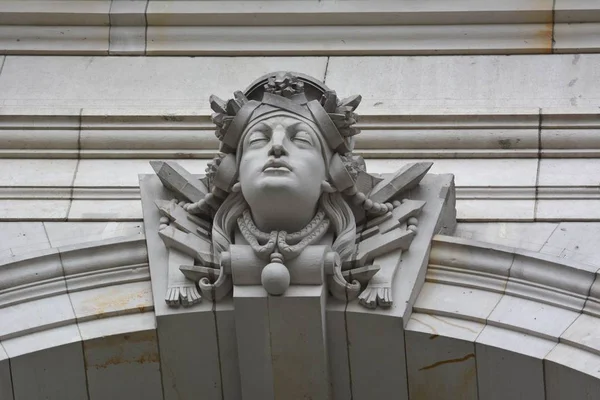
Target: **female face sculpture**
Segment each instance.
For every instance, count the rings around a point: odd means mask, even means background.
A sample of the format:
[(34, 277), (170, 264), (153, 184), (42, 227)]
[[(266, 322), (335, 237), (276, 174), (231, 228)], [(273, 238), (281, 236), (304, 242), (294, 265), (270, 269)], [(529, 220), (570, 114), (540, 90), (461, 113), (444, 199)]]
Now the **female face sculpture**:
[(316, 212), (317, 204), (322, 192), (322, 182), (327, 179), (326, 159), (329, 151), (321, 142), (320, 132), (314, 123), (302, 117), (286, 111), (276, 111), (262, 116), (250, 123), (243, 133), (238, 164), (241, 191), (249, 206), (256, 224), (260, 228), (265, 230), (282, 229), (293, 231), (301, 229), (309, 222)]

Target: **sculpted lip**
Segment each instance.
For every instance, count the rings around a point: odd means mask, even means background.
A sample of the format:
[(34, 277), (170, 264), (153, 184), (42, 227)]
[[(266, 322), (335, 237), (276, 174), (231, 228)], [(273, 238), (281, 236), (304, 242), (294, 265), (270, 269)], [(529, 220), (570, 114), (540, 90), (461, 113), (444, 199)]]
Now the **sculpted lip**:
[(263, 171), (264, 171), (270, 168), (276, 169), (279, 168), (284, 168), (290, 170), (288, 171), (292, 171), (292, 167), (286, 162), (283, 160), (277, 159), (269, 159), (265, 165), (264, 164)]

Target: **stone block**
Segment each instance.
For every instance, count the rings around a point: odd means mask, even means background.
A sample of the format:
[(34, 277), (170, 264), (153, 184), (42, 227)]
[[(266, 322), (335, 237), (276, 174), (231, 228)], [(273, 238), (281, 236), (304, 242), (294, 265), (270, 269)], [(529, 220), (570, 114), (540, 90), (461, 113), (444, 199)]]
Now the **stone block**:
[(482, 323), (461, 319), (417, 313), (416, 312), (411, 315), (406, 327), (407, 331), (426, 333), (430, 335), (431, 340), (435, 340), (437, 336), (443, 336), (448, 338), (452, 338), (463, 341), (469, 341), (474, 342), (478, 336), (485, 327)]
[[(275, 399), (298, 399), (313, 398), (327, 399), (330, 394), (330, 386), (327, 349), (327, 337), (325, 321), (325, 303), (328, 293), (325, 285), (307, 285), (303, 286), (292, 286), (281, 296), (267, 296), (271, 361), (273, 372), (273, 390)], [(245, 325), (236, 324), (240, 332), (244, 332)], [(237, 297), (233, 301), (237, 305)], [(245, 371), (240, 371), (243, 377)]]
[(90, 400), (95, 399), (117, 398), (127, 393), (130, 398), (163, 400), (161, 383), (159, 353), (153, 313), (146, 313), (108, 318), (86, 322), (78, 324), (84, 341), (83, 347), (88, 388)]
[(47, 249), (51, 247), (45, 231), (43, 223), (39, 222), (2, 222), (0, 225), (0, 259), (16, 256), (33, 251)]
[[(454, 174), (456, 187), (535, 187), (537, 167), (537, 160), (533, 159), (429, 159), (434, 163), (428, 173), (435, 174)], [(404, 159), (366, 159), (367, 171), (378, 173), (393, 173), (405, 165), (422, 160)]]
[(426, 396), (437, 398), (470, 398), (476, 391), (476, 375), (474, 370), (475, 354), (473, 342), (485, 326), (481, 323), (425, 314), (413, 313), (408, 321), (405, 338), (406, 342), (409, 389), (413, 397)]
[[(460, 221), (496, 221), (494, 222), (507, 221), (534, 222), (536, 202), (533, 198), (526, 200), (505, 200), (469, 199), (457, 199), (457, 219)], [(532, 188), (531, 193), (535, 192)]]
[(66, 286), (63, 276), (64, 274), (59, 254), (56, 249), (48, 249), (20, 256), (9, 257), (0, 261), (0, 308), (21, 304), (25, 304), (29, 301), (62, 294), (66, 292)]
[(597, 172), (600, 167), (600, 159), (590, 158), (571, 158), (567, 159), (563, 158), (558, 159), (554, 158), (548, 158), (540, 160), (539, 183), (540, 186), (591, 186), (598, 185)]
[(489, 324), (530, 334), (552, 341), (557, 341), (560, 336), (577, 317), (579, 314), (576, 312), (526, 299), (519, 298), (512, 296), (504, 295), (488, 318)]
[(463, 399), (478, 399), (475, 349), (473, 342), (454, 339), (425, 332), (407, 330), (405, 333), (408, 380), (410, 398)]
[(215, 316), (219, 347), (219, 357), (222, 385), (222, 395), (224, 400), (236, 400), (242, 397), (241, 389), (239, 365), (236, 331), (235, 318), (233, 299), (227, 298), (215, 304)]
[(224, 391), (221, 378), (221, 370), (219, 354), (219, 343), (217, 330), (220, 325), (216, 320), (211, 301), (203, 301), (192, 308), (169, 308), (164, 300), (167, 289), (167, 280), (168, 252), (158, 234), (160, 214), (154, 202), (156, 199), (169, 200), (173, 195), (164, 188), (156, 175), (140, 175), (140, 184), (144, 209), (144, 222), (147, 244), (153, 297), (156, 319), (158, 339), (160, 343), (160, 359), (165, 400), (196, 396), (200, 391), (208, 398), (221, 398)]
[[(148, 107), (156, 109), (177, 108), (209, 110), (208, 98), (211, 93), (228, 96), (257, 77), (275, 70), (295, 70), (323, 79), (327, 57), (244, 58), (201, 57), (197, 58), (181, 57), (172, 58), (158, 57), (68, 57), (52, 56), (26, 57), (16, 56), (7, 60), (0, 77), (0, 98), (5, 106), (25, 105), (51, 107), (71, 105), (80, 108), (132, 108)], [(244, 64), (243, 72), (238, 68)]]
[(597, 397), (600, 392), (600, 374), (598, 370), (598, 366), (600, 362), (600, 356), (589, 352), (562, 344), (558, 344), (547, 356), (544, 361), (545, 371), (545, 376), (546, 400), (571, 399), (569, 398), (591, 400)]
[[(331, 59), (328, 68), (326, 84), (331, 87), (344, 87), (348, 93), (361, 93), (363, 97), (361, 108), (363, 113), (368, 110), (388, 110), (418, 106), (441, 107), (501, 108), (510, 107), (550, 107), (597, 106), (596, 94), (600, 86), (600, 73), (595, 67), (600, 55), (534, 55), (514, 57), (495, 56), (405, 57), (336, 57)], [(578, 87), (569, 86), (569, 82), (574, 78), (578, 78)], [(389, 71), (402, 71), (402, 74), (390, 74)], [(424, 79), (414, 80), (413, 76), (422, 76)]]
[(143, 233), (143, 222), (44, 222), (44, 226), (51, 246), (56, 247), (71, 245), (120, 237), (137, 235)]
[(600, 225), (594, 222), (561, 222), (545, 243), (540, 252), (558, 257), (562, 259), (580, 262), (594, 266), (600, 265), (600, 250), (597, 245), (600, 235)]
[[(474, 25), (464, 24), (436, 25), (417, 25), (412, 22), (406, 25), (397, 25), (396, 19), (393, 24), (368, 26), (336, 26), (340, 22), (327, 26), (314, 26), (307, 30), (304, 26), (285, 25), (263, 26), (149, 26), (148, 35), (148, 55), (204, 55), (208, 54), (227, 55), (294, 55), (298, 54), (315, 55), (346, 55), (350, 54), (358, 56), (377, 55), (467, 54), (528, 53), (549, 53), (551, 49), (551, 41), (547, 24), (506, 24)], [(278, 37), (278, 42), (273, 42), (269, 37)], [(186, 37), (190, 40), (182, 41), (180, 37)], [(540, 35), (540, 28), (546, 35)], [(358, 25), (364, 25), (364, 20)]]
[[(137, 187), (139, 184), (138, 174), (153, 174), (154, 171), (148, 160), (140, 159), (136, 160), (130, 159), (106, 159), (102, 160), (94, 159), (89, 159), (85, 160), (81, 160), (73, 186), (94, 187)], [(176, 162), (191, 173), (204, 173), (208, 160), (177, 160)]]
[(517, 297), (521, 297), (565, 309), (580, 312), (590, 291), (591, 286), (596, 277), (597, 266), (592, 267), (585, 264), (564, 261), (557, 257), (536, 253), (531, 254), (523, 251), (515, 254), (510, 271), (510, 278), (506, 288), (506, 293)]
[(112, 28), (119, 26), (146, 26), (146, 9), (148, 6), (148, 0), (129, 0), (127, 1), (121, 1), (111, 2), (110, 11), (110, 24)]
[(60, 295), (26, 302), (14, 305), (10, 307), (0, 308), (0, 320), (5, 321), (11, 321), (11, 324), (0, 324), (0, 340), (3, 340), (3, 344), (10, 355), (5, 339), (17, 337), (29, 333), (43, 330), (55, 326), (66, 325), (75, 322), (75, 316), (73, 312), (72, 306), (67, 294)]
[(78, 322), (109, 317), (126, 314), (134, 314), (147, 312), (153, 309), (152, 295), (150, 282), (134, 282), (73, 292), (69, 293), (70, 298), (73, 305), (73, 309)]
[(560, 337), (560, 342), (583, 350), (598, 354), (600, 354), (600, 333), (598, 329), (598, 318), (585, 314), (581, 314), (568, 328)]
[(71, 186), (74, 176), (77, 163), (77, 160), (69, 160), (63, 159), (59, 160), (37, 159), (2, 159), (0, 162), (0, 170), (5, 171), (18, 171), (18, 173), (1, 174), (0, 179), (0, 186), (49, 186), (53, 187), (62, 186)]
[(332, 398), (335, 400), (340, 400), (352, 398), (350, 375), (347, 334), (345, 316), (346, 302), (331, 297), (327, 299), (326, 312), (327, 339), (327, 347), (329, 358), (329, 373), (331, 384)]
[[(143, 26), (112, 26), (110, 31), (109, 44), (109, 55), (144, 55), (145, 51), (145, 36), (146, 28)], [(119, 2), (113, 4), (119, 4)]]
[(523, 333), (503, 329), (487, 325), (477, 339), (476, 347), (477, 361), (477, 372), (479, 392), (480, 397), (492, 400), (513, 399), (519, 398), (545, 400), (543, 358), (553, 349), (556, 343)]
[(461, 238), (493, 243), (532, 251), (540, 252), (557, 227), (558, 223), (534, 223), (512, 222), (459, 222), (453, 235)]
[(12, 380), (10, 368), (9, 359), (4, 349), (0, 342), (0, 398), (10, 400), (14, 400), (13, 393)]
[(590, 289), (590, 293), (586, 302), (583, 312), (600, 318), (600, 280), (598, 277), (598, 271), (596, 274), (596, 279), (592, 285)]
[(47, 54), (78, 55), (107, 55), (109, 47), (109, 26), (72, 26), (72, 22), (66, 26), (22, 26), (8, 25), (0, 26), (0, 48), (4, 54), (30, 54), (34, 55)]
[[(346, 313), (346, 323), (350, 369), (351, 373), (351, 386), (352, 398), (358, 400), (367, 400), (377, 398), (383, 398), (393, 393), (400, 398), (408, 398), (408, 387), (404, 339), (405, 333), (401, 321), (383, 312), (353, 312), (349, 310)], [(373, 340), (374, 336), (378, 340)]]
[(72, 18), (73, 14), (77, 14), (80, 25), (109, 25), (109, 21), (108, 17), (111, 0), (95, 0), (76, 2), (66, 0), (34, 1), (23, 2), (16, 0), (9, 0), (3, 2), (0, 9), (2, 14), (0, 24), (30, 25), (43, 25), (47, 24), (52, 25), (70, 25), (73, 23)]
[(536, 202), (536, 207), (535, 219), (538, 221), (597, 221), (600, 217), (600, 203), (595, 199), (581, 199), (576, 201), (576, 207), (573, 199), (563, 200), (545, 200), (541, 199)]
[[(87, 390), (84, 361), (80, 335), (75, 325), (68, 325), (2, 341), (2, 344), (11, 360), (10, 361), (14, 395), (15, 400), (23, 400), (43, 398), (56, 400), (65, 399), (79, 400), (87, 398)], [(57, 368), (57, 360), (60, 360), (60, 368)]]
[(465, 287), (426, 282), (423, 287), (414, 305), (414, 311), (421, 313), (439, 315), (451, 317), (463, 318), (477, 322), (484, 323), (502, 298), (502, 294), (483, 290)]
[[(567, 23), (558, 23), (554, 24), (554, 33), (555, 43), (553, 48), (556, 53), (597, 53), (600, 49), (600, 42), (597, 33), (600, 28), (600, 24), (596, 21), (587, 23)], [(585, 10), (589, 12), (594, 10)]]
[(233, 300), (236, 325), (236, 330), (244, 333), (237, 335), (238, 356), (241, 386), (241, 391), (244, 397), (269, 400), (275, 399), (274, 374), (272, 358), (271, 340), (268, 299), (266, 291), (260, 286), (234, 286)]
[(68, 221), (142, 221), (141, 201), (137, 200), (73, 200), (69, 212), (68, 217)]
[[(586, 107), (571, 107), (567, 108), (553, 108), (543, 109), (541, 115), (541, 140), (540, 145), (542, 158), (568, 158), (572, 157), (577, 158), (589, 158), (598, 156), (599, 143), (597, 135), (595, 133), (599, 118), (594, 109)], [(579, 83), (579, 78), (574, 78), (568, 83), (576, 88)], [(579, 55), (575, 55), (573, 61), (573, 65), (577, 65)], [(573, 98), (572, 103), (577, 104), (577, 98)]]
[(80, 110), (72, 108), (68, 109), (43, 109), (4, 107), (0, 112), (0, 154), (7, 157), (28, 157), (24, 154), (35, 152), (36, 158), (53, 157), (75, 158), (77, 154), (79, 130), (79, 118)]
[(20, 200), (0, 200), (0, 220), (18, 220), (23, 221), (36, 220), (55, 221), (66, 220), (71, 200)]

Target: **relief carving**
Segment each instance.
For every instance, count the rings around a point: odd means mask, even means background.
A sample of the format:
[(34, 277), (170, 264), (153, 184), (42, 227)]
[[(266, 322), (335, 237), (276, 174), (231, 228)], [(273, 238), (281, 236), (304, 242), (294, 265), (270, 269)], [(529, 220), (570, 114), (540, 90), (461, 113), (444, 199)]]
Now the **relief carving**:
[(391, 284), (403, 251), (407, 251), (418, 230), (418, 216), (426, 202), (402, 199), (402, 193), (418, 185), (431, 166), (426, 162), (407, 165), (393, 175), (384, 177), (367, 173), (364, 159), (352, 152), (356, 135), (361, 131), (355, 127), (359, 117), (355, 112), (361, 101), (360, 94), (339, 100), (336, 93), (314, 78), (290, 72), (279, 72), (263, 76), (242, 92), (238, 90), (228, 102), (211, 95), (212, 119), (217, 128), (215, 133), (221, 144), (217, 155), (209, 164), (204, 177), (194, 176), (175, 163), (155, 161), (152, 165), (164, 186), (177, 198), (172, 201), (155, 201), (162, 215), (159, 234), (170, 252), (168, 270), (168, 289), (164, 300), (171, 306), (190, 306), (202, 299), (216, 301), (230, 294), (234, 285), (262, 285), (270, 295), (281, 295), (292, 285), (327, 284), (331, 295), (344, 300), (359, 299), (360, 304), (370, 308), (392, 306)]

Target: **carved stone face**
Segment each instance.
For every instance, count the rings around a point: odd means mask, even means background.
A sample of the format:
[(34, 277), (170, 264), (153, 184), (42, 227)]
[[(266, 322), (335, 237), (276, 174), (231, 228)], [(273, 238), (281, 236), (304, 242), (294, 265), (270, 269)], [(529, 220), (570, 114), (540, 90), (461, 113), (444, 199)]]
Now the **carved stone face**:
[(239, 178), (242, 192), (254, 215), (258, 212), (276, 211), (283, 207), (288, 210), (296, 210), (300, 213), (314, 213), (321, 191), (321, 182), (326, 179), (327, 170), (316, 127), (312, 122), (288, 112), (282, 111), (266, 115), (254, 121), (246, 128), (241, 146), (242, 153), (239, 163)]

